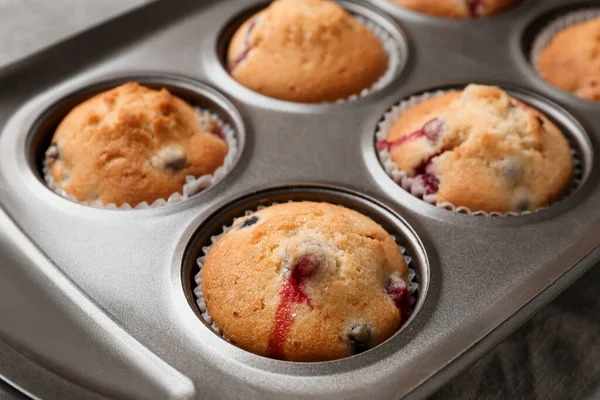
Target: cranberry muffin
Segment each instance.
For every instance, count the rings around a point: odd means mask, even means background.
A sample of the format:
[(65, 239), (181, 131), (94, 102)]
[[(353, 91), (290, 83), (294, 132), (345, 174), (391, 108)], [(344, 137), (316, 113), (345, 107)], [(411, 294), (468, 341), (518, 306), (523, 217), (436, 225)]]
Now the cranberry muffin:
[(275, 205), (236, 220), (231, 230), (219, 239), (207, 256), (202, 269), (202, 289), (208, 313), (226, 338), (238, 346), (259, 355), (290, 361), (321, 361), (338, 359), (362, 352), (381, 343), (394, 334), (411, 313), (411, 300), (405, 260), (393, 238), (379, 225), (364, 215), (340, 206), (323, 203), (298, 202)]
[(571, 150), (567, 141), (557, 126), (537, 110), (511, 97), (500, 88), (491, 86), (469, 85), (463, 91), (453, 92), (434, 97), (414, 106), (400, 116), (386, 138), (378, 144), (380, 150), (387, 149), (396, 167), (407, 174), (401, 185), (413, 193), (424, 196), (436, 196), (437, 203), (448, 202), (454, 205), (467, 207), (472, 211), (498, 212), (502, 213), (531, 211), (548, 205), (562, 196), (571, 184), (574, 166)]
[(128, 83), (97, 95), (75, 107), (61, 122), (55, 132), (51, 144), (46, 153), (45, 163), (55, 185), (81, 202), (94, 202), (135, 205), (145, 201), (150, 204), (158, 199), (166, 199), (174, 193), (181, 192), (188, 176), (197, 177), (212, 173), (223, 164), (228, 148), (220, 124), (211, 118), (202, 116), (188, 104), (165, 89), (158, 91), (147, 88), (135, 83)]
[(564, 90), (572, 93), (584, 99), (600, 102), (600, 17), (592, 20), (571, 26), (558, 33), (551, 41), (549, 45), (538, 54), (537, 61), (537, 68), (542, 77), (552, 84)]
[(413, 11), (438, 17), (464, 19), (474, 19), (494, 15), (514, 6), (520, 0), (392, 0), (397, 4)]
[(304, 103), (331, 102), (360, 94), (365, 89), (371, 88), (387, 71), (388, 58), (380, 39), (368, 28), (333, 1), (323, 0), (276, 0), (268, 7), (246, 21), (233, 36), (228, 51), (228, 64), (231, 75), (240, 83), (252, 90), (277, 99)]

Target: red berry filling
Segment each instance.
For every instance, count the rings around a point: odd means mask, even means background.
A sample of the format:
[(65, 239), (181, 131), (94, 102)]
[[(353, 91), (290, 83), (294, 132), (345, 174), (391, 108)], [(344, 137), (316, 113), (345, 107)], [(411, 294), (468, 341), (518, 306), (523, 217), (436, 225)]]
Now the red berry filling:
[(226, 136), (222, 126), (219, 122), (211, 118), (204, 118), (204, 117), (200, 119), (200, 125), (203, 130), (212, 134), (218, 137), (223, 140), (226, 140)]
[(275, 317), (273, 331), (270, 338), (268, 346), (268, 355), (273, 358), (280, 359), (284, 359), (284, 345), (295, 316), (292, 312), (295, 304), (300, 304), (305, 303), (310, 306), (310, 300), (305, 291), (306, 287), (306, 283), (305, 279), (311, 277), (317, 270), (321, 262), (317, 256), (312, 254), (305, 254), (297, 260), (295, 264), (291, 267), (290, 273), (279, 294), (280, 300)]
[(484, 0), (466, 0), (470, 18), (476, 19), (480, 17), (484, 7)]
[(250, 40), (252, 34), (258, 22), (258, 18), (254, 18), (249, 24), (246, 32), (243, 49), (239, 55), (234, 59), (230, 61), (228, 67), (230, 72), (231, 72), (248, 57), (249, 54), (253, 47)]
[(432, 155), (425, 159), (416, 167), (414, 171), (415, 179), (415, 183), (420, 184), (424, 188), (427, 195), (429, 195), (437, 193), (439, 189), (439, 180), (433, 169), (433, 159), (437, 157), (444, 152), (439, 152)]
[(46, 155), (47, 160), (48, 164), (52, 164), (60, 158), (60, 154), (59, 151), (57, 144), (52, 144), (47, 150), (45, 155)]
[(390, 142), (386, 140), (380, 141), (377, 146), (379, 151), (386, 149), (389, 151), (398, 146), (409, 141), (422, 137), (426, 137), (433, 142), (437, 141), (441, 133), (443, 125), (443, 120), (440, 118), (434, 118), (426, 123), (424, 126), (419, 129), (400, 138)]
[(394, 302), (396, 306), (400, 311), (402, 320), (402, 324), (409, 318), (412, 312), (411, 308), (413, 301), (408, 289), (405, 283), (400, 278), (396, 276), (392, 276), (386, 281), (385, 289), (387, 293)]
[(216, 126), (218, 127), (210, 132), (212, 133), (219, 137), (220, 139), (225, 140), (226, 140), (226, 136), (221, 126)]

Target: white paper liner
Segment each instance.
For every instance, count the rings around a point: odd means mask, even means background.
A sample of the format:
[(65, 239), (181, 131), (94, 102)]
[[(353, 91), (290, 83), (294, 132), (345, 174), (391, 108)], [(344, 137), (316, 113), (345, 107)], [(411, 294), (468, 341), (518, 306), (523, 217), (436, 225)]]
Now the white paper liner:
[[(479, 216), (520, 216), (534, 213), (549, 207), (549, 206), (539, 208), (532, 211), (514, 212), (503, 213), (497, 212), (488, 212), (480, 210), (473, 211), (467, 207), (463, 206), (457, 206), (448, 202), (438, 202), (435, 194), (427, 195), (424, 188), (415, 183), (415, 179), (407, 176), (406, 172), (399, 170), (397, 166), (392, 159), (388, 149), (377, 150), (379, 160), (386, 173), (402, 188), (416, 197), (428, 203), (447, 210), (463, 214)], [(375, 136), (376, 144), (387, 139), (391, 130), (399, 118), (411, 108), (420, 103), (439, 96), (450, 93), (455, 92), (455, 90), (440, 90), (433, 92), (428, 92), (413, 96), (401, 102), (385, 113), (382, 121), (378, 124)], [(581, 161), (578, 153), (572, 144), (569, 136), (563, 134), (569, 143), (573, 157), (574, 169), (572, 184), (568, 191), (561, 197), (563, 198), (569, 195), (579, 186), (583, 174)], [(557, 203), (560, 199), (553, 203)]]
[(539, 55), (543, 50), (547, 48), (556, 35), (571, 26), (589, 21), (596, 18), (600, 17), (600, 7), (598, 8), (590, 8), (577, 10), (558, 17), (542, 29), (537, 35), (532, 44), (530, 59), (535, 70), (539, 73)]
[(76, 197), (65, 192), (54, 180), (51, 175), (45, 159), (43, 163), (43, 171), (44, 179), (48, 187), (57, 194), (71, 201), (92, 207), (101, 209), (118, 210), (125, 211), (134, 209), (137, 210), (161, 207), (168, 204), (174, 204), (185, 200), (215, 184), (225, 177), (232, 167), (238, 150), (238, 143), (235, 131), (232, 126), (226, 123), (215, 113), (195, 107), (195, 109), (200, 116), (209, 117), (216, 121), (221, 128), (228, 146), (228, 151), (222, 166), (216, 169), (214, 173), (201, 176), (197, 178), (191, 175), (186, 177), (186, 182), (182, 188), (182, 192), (173, 193), (168, 199), (157, 199), (151, 205), (147, 202), (143, 202), (133, 206), (129, 204), (125, 203), (118, 207), (115, 203), (103, 204), (98, 200), (91, 202), (79, 201)]
[[(193, 292), (196, 298), (196, 303), (201, 313), (202, 318), (211, 328), (214, 331), (226, 340), (229, 340), (218, 327), (208, 313), (202, 289), (202, 271), (205, 260), (215, 243), (222, 237), (231, 230), (232, 226), (223, 226), (223, 231), (218, 235), (212, 236), (210, 245), (202, 247), (203, 255), (197, 258), (196, 263), (199, 268), (199, 272), (194, 277), (194, 281), (197, 286), (193, 288)], [(409, 289), (412, 299), (411, 310), (414, 311), (419, 300), (419, 295), (417, 293), (419, 286), (417, 279), (416, 271), (410, 267), (412, 260), (405, 247), (398, 244), (406, 263), (408, 271), (408, 277), (410, 285)], [(260, 210), (280, 203), (274, 202), (267, 206), (260, 206), (253, 210), (246, 210), (244, 216), (249, 216)], [(396, 235), (391, 235), (397, 243)], [(399, 329), (407, 322), (405, 322)], [(293, 201), (289, 201), (291, 204)]]

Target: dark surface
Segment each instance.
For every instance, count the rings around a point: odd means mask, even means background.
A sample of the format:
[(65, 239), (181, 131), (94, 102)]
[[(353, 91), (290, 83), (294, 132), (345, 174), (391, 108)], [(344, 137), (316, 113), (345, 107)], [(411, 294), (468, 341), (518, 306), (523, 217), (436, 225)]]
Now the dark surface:
[(13, 387), (0, 379), (0, 400), (27, 400), (30, 398), (23, 394)]
[(433, 400), (459, 399), (463, 400), (496, 399), (600, 399), (600, 264), (588, 272), (559, 297), (543, 309), (491, 352), (433, 396)]

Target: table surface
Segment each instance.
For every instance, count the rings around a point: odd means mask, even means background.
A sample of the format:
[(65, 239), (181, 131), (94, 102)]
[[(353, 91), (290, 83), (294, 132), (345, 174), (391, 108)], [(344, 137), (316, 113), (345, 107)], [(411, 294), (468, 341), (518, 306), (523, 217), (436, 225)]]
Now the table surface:
[[(596, 266), (565, 292), (504, 341), (498, 347), (460, 375), (433, 397), (437, 400), (448, 399), (472, 400), (482, 399), (600, 399), (600, 334), (600, 266)], [(0, 0), (0, 50), (0, 70), (13, 66), (42, 49), (57, 43), (81, 31), (154, 0)], [(0, 400), (25, 398), (0, 381)]]

